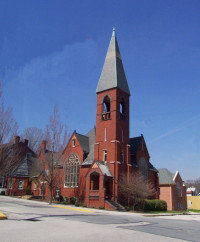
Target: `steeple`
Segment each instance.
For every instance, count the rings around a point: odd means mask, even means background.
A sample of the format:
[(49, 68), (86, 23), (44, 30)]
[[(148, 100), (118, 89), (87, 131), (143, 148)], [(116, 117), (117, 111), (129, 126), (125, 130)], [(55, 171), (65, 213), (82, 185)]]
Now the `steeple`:
[(115, 33), (115, 28), (113, 28), (113, 30), (111, 40), (108, 49), (103, 68), (98, 84), (96, 91), (98, 93), (109, 89), (116, 88), (116, 87), (120, 89), (130, 95), (130, 92), (125, 74), (123, 66), (119, 49)]

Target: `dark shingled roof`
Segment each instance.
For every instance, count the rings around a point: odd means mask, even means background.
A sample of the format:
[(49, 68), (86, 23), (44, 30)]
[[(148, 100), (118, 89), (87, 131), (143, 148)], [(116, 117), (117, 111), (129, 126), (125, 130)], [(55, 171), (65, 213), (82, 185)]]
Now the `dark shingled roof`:
[[(60, 152), (53, 152), (53, 159), (54, 165), (62, 165), (62, 153)], [(52, 161), (52, 151), (46, 150), (44, 154), (45, 159), (48, 165), (50, 165), (50, 164)]]
[(149, 162), (150, 165), (149, 170), (151, 170), (157, 172), (159, 171)]
[(115, 34), (115, 30), (113, 28), (113, 32), (109, 46), (105, 60), (103, 68), (98, 84), (96, 91), (97, 93), (100, 92), (117, 87), (130, 95), (130, 92), (125, 74), (123, 66), (119, 49), (117, 41)]
[(130, 138), (129, 140), (130, 148), (131, 164), (136, 167), (137, 167), (136, 160), (136, 152), (138, 151), (140, 144), (142, 140), (142, 136), (140, 136), (138, 137)]
[(138, 137), (131, 138), (129, 139), (130, 147), (130, 152), (131, 154), (135, 154), (138, 150), (141, 142), (142, 140), (142, 136), (140, 136)]
[(35, 154), (27, 145), (22, 142), (16, 143), (11, 142), (6, 144), (0, 145), (0, 172), (2, 176), (10, 175), (20, 164), (24, 162), (24, 158), (25, 159), (27, 154), (31, 154), (34, 158)]
[(159, 174), (158, 172), (159, 178), (159, 184), (175, 184), (175, 181), (174, 183), (173, 179), (175, 175), (175, 173), (171, 173), (168, 169), (164, 168), (162, 169), (160, 169), (158, 170)]
[(89, 152), (89, 140), (88, 136), (77, 133), (75, 133), (76, 136), (83, 150), (87, 153)]
[(93, 128), (93, 129), (89, 131), (86, 135), (88, 139), (89, 143), (88, 142), (89, 148), (89, 152), (86, 158), (83, 162), (82, 165), (91, 165), (93, 163), (94, 159), (94, 148), (95, 142), (96, 128)]
[(16, 177), (29, 177), (32, 175), (32, 171), (34, 168), (34, 164), (35, 166), (36, 162), (39, 162), (38, 159), (31, 154), (30, 153), (26, 155), (26, 156), (19, 165), (12, 173), (11, 176)]

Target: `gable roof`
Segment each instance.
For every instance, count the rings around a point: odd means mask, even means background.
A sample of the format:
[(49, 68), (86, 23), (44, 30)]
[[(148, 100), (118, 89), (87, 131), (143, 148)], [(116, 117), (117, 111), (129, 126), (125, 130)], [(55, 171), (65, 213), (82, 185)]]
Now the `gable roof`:
[(175, 174), (175, 173), (170, 172), (168, 169), (164, 168), (162, 169), (160, 169), (158, 170), (159, 174), (158, 172), (159, 178), (159, 184), (175, 184), (174, 179), (173, 181)]
[(16, 177), (27, 177), (31, 176), (32, 171), (34, 167), (34, 165), (37, 161), (38, 162), (37, 158), (35, 157), (31, 154), (27, 154), (26, 156), (19, 165), (12, 173), (11, 176)]
[(101, 92), (109, 89), (116, 88), (116, 87), (129, 94), (130, 96), (130, 92), (125, 74), (123, 66), (119, 49), (117, 41), (115, 34), (115, 30), (113, 27), (113, 31), (112, 35), (108, 49), (103, 68), (97, 87), (96, 92)]
[(83, 162), (82, 165), (91, 165), (93, 163), (94, 159), (94, 148), (95, 142), (96, 128), (93, 128), (93, 129), (89, 131), (86, 135), (88, 138), (89, 152), (86, 158)]
[(96, 161), (96, 162), (98, 165), (102, 173), (102, 174), (107, 176), (112, 177), (112, 174), (108, 165), (108, 164), (102, 161)]
[(131, 155), (135, 154), (138, 150), (142, 140), (143, 136), (141, 135), (142, 136), (131, 138), (129, 139), (130, 149), (130, 154), (133, 154)]
[(0, 171), (1, 175), (5, 176), (9, 176), (21, 163), (23, 163), (25, 158), (28, 153), (35, 157), (35, 153), (24, 143), (23, 142), (15, 143), (11, 142), (6, 144), (0, 145)]
[(53, 157), (54, 165), (61, 165), (62, 163), (62, 153), (60, 152), (54, 152), (47, 150), (44, 152), (44, 156), (46, 163), (47, 161), (47, 163), (49, 166), (52, 160), (52, 155), (53, 153)]
[(152, 165), (153, 164), (149, 162), (149, 170), (151, 170), (157, 172), (159, 171)]
[(80, 144), (83, 150), (87, 153), (89, 152), (89, 137), (85, 135), (80, 134), (75, 132), (75, 136), (77, 137), (78, 141)]

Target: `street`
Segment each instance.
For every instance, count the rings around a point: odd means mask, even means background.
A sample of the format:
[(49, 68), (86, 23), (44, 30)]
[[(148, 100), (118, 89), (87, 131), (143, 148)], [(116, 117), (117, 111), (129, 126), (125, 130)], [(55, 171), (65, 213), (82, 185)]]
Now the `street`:
[(86, 241), (158, 241), (200, 241), (200, 215), (185, 215), (169, 216), (145, 217), (139, 214), (124, 212), (117, 212), (61, 205), (48, 205), (47, 203), (20, 199), (3, 196), (0, 196), (0, 212), (4, 213), (9, 218), (6, 220), (0, 220), (0, 241)]

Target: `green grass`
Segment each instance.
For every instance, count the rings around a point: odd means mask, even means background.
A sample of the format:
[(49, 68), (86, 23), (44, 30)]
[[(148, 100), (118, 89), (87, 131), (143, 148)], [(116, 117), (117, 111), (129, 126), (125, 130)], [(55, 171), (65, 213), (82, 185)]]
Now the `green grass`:
[(188, 212), (186, 211), (151, 211), (146, 213), (155, 214), (182, 214)]
[(200, 213), (200, 210), (194, 209), (188, 209), (189, 213), (190, 212)]
[(153, 214), (183, 214), (187, 212), (188, 211), (132, 211), (130, 212), (138, 213)]

